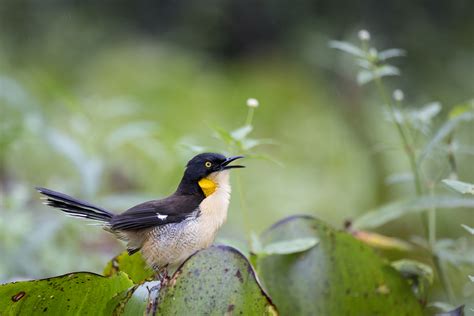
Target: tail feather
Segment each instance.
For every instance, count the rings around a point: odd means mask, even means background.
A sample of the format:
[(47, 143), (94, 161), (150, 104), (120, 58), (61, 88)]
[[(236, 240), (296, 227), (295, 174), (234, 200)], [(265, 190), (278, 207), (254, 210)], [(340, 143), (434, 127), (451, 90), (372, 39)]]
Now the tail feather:
[(51, 190), (45, 188), (37, 187), (37, 191), (46, 196), (46, 202), (45, 204), (59, 209), (66, 213), (70, 216), (80, 218), (85, 218), (102, 222), (109, 223), (114, 215), (115, 214), (111, 213), (104, 209), (96, 206), (84, 201), (82, 201), (62, 193)]

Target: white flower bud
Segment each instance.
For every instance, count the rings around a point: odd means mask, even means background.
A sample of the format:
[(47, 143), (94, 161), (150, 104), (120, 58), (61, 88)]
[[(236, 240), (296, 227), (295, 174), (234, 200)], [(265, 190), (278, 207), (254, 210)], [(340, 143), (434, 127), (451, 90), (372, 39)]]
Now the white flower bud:
[(363, 29), (359, 31), (358, 34), (359, 39), (363, 41), (367, 41), (370, 40), (370, 34), (367, 30)]
[(404, 94), (402, 90), (398, 89), (396, 89), (395, 91), (394, 89), (393, 95), (393, 99), (398, 102), (399, 102), (403, 101), (404, 97)]
[(255, 108), (259, 106), (259, 101), (257, 99), (253, 98), (251, 98), (247, 99), (247, 103), (246, 101), (248, 107), (253, 107)]

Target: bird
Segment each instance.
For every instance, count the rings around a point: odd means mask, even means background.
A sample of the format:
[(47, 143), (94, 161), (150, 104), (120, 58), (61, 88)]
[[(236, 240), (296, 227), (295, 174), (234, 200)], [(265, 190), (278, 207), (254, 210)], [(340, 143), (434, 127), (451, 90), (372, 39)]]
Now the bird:
[(127, 249), (129, 256), (140, 251), (145, 261), (155, 272), (161, 280), (166, 279), (169, 271), (173, 271), (189, 257), (196, 252), (210, 246), (213, 242), (217, 232), (226, 220), (231, 195), (230, 174), (230, 169), (246, 167), (242, 165), (230, 165), (234, 161), (244, 156), (232, 156), (228, 157), (217, 153), (201, 153), (192, 158), (187, 164), (181, 180), (175, 192), (164, 198), (145, 202), (132, 207), (120, 214), (113, 213), (106, 209), (78, 199), (65, 194), (41, 187), (36, 187), (37, 191), (43, 195), (44, 204), (60, 210), (73, 217), (97, 221), (105, 230), (114, 234), (117, 239), (127, 242)]

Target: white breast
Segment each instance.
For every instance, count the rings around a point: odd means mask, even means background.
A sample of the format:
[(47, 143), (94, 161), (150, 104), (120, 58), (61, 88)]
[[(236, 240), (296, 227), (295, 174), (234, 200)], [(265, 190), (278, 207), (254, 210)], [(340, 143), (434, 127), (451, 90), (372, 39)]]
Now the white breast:
[(226, 220), (230, 198), (231, 188), (229, 180), (229, 173), (228, 169), (223, 171), (214, 173), (208, 176), (208, 178), (215, 182), (217, 186), (216, 191), (204, 199), (199, 206), (201, 213), (198, 219), (200, 228), (201, 235), (207, 247), (211, 245), (218, 230)]

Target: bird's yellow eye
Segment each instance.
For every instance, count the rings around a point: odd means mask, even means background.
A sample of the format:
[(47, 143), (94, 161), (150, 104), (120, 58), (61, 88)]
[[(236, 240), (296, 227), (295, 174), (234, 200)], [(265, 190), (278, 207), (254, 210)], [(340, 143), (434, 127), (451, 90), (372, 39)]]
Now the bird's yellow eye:
[(210, 168), (212, 165), (212, 163), (208, 161), (206, 161), (205, 164), (206, 168)]

